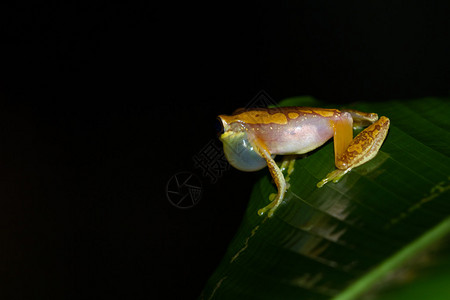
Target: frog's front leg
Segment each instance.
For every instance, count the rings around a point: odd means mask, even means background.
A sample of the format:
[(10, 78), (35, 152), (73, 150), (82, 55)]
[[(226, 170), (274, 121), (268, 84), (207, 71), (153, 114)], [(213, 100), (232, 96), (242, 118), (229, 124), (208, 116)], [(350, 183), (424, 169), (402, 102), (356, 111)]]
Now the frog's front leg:
[(270, 204), (265, 207), (258, 210), (258, 214), (261, 216), (268, 212), (268, 217), (272, 216), (277, 208), (281, 203), (284, 197), (286, 190), (286, 181), (284, 177), (282, 172), (272, 157), (271, 154), (265, 145), (261, 140), (257, 138), (251, 142), (255, 147), (256, 151), (266, 160), (268, 168), (275, 183), (278, 191), (276, 197), (272, 200)]
[(338, 169), (330, 173), (321, 181), (316, 185), (320, 188), (329, 181), (337, 182), (339, 179), (353, 168), (363, 164), (375, 157), (381, 146), (388, 132), (390, 121), (384, 116), (374, 122), (375, 117), (371, 114), (366, 120), (374, 123), (361, 132), (352, 140), (353, 119), (349, 112), (343, 112), (338, 119), (332, 121), (334, 132), (335, 164)]

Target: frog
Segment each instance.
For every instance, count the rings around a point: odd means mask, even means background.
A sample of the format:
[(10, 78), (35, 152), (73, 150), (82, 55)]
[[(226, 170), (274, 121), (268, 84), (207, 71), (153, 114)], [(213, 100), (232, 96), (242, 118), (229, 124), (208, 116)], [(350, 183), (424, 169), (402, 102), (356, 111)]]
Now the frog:
[[(321, 188), (329, 182), (338, 183), (342, 177), (353, 169), (366, 163), (376, 156), (386, 137), (390, 126), (390, 119), (384, 116), (378, 117), (377, 113), (368, 113), (351, 109), (339, 109), (290, 106), (292, 107), (280, 107), (245, 109), (239, 109), (230, 115), (219, 115), (217, 119), (219, 124), (219, 138), (223, 145), (224, 154), (230, 165), (239, 170), (247, 172), (257, 171), (267, 166), (278, 192), (270, 197), (270, 203), (257, 211), (260, 216), (266, 215), (271, 218), (282, 202), (289, 187), (289, 177), (294, 169), (294, 163), (297, 156), (306, 154), (320, 147), (333, 137), (334, 144), (334, 160), (336, 169), (329, 173), (322, 180), (317, 183), (317, 188)], [(277, 155), (282, 155), (287, 159), (283, 159), (280, 165), (274, 160)], [(353, 138), (353, 129), (366, 128), (359, 133)], [(286, 179), (282, 172), (287, 173)]]

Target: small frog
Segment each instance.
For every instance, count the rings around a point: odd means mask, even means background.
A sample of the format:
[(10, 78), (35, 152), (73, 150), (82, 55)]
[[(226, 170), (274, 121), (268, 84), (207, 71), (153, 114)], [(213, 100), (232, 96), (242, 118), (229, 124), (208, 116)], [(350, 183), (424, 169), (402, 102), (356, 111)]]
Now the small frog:
[[(272, 216), (284, 197), (288, 184), (285, 179), (282, 172), (287, 168), (288, 177), (293, 170), (294, 157), (290, 156), (279, 167), (274, 160), (275, 155), (305, 154), (319, 147), (332, 137), (334, 141), (335, 163), (337, 169), (330, 173), (316, 185), (320, 188), (329, 181), (337, 182), (350, 170), (365, 163), (375, 157), (381, 146), (387, 134), (390, 122), (388, 118), (383, 116), (379, 118), (376, 113), (366, 113), (354, 110), (344, 110), (304, 107), (281, 107), (277, 108), (258, 108), (249, 110), (239, 109), (229, 116), (219, 114), (218, 119), (222, 128), (220, 139), (223, 143), (225, 156), (231, 165), (242, 171), (257, 171), (267, 166), (276, 185), (278, 192), (270, 204), (258, 211), (259, 216), (268, 212), (268, 217)], [(368, 127), (353, 138), (353, 127)]]

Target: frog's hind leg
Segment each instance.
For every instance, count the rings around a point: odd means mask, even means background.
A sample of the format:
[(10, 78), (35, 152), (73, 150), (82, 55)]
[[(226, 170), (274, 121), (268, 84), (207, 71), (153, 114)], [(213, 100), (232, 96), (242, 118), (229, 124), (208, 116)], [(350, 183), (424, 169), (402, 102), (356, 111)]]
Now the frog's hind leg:
[[(353, 137), (353, 120), (350, 112), (342, 112), (338, 119), (332, 121), (332, 124), (334, 132), (334, 142), (335, 162), (336, 167), (340, 162), (339, 158), (340, 158), (349, 146), (352, 141)], [(339, 169), (331, 172), (323, 179), (317, 184), (317, 187), (321, 187), (330, 181), (338, 182), (350, 169), (344, 171)]]
[[(381, 146), (387, 134), (389, 128), (390, 122), (388, 118), (382, 117), (375, 122), (360, 133), (353, 139), (351, 139), (352, 133), (352, 117), (350, 112), (344, 112), (339, 119), (333, 122), (334, 132), (335, 158), (335, 164), (338, 169), (330, 173), (321, 181), (317, 185), (319, 188), (328, 182), (331, 181), (337, 182), (348, 172), (353, 168), (363, 164), (375, 157)], [(357, 122), (370, 121), (366, 119), (361, 119)], [(374, 113), (373, 118), (378, 118)]]
[(361, 128), (366, 127), (372, 124), (378, 120), (378, 115), (375, 113), (367, 113), (355, 110), (349, 109), (342, 109), (341, 112), (349, 112), (353, 120), (353, 128)]
[(337, 158), (336, 167), (342, 170), (359, 166), (367, 162), (375, 157), (387, 135), (390, 124), (390, 120), (386, 117), (382, 116), (382, 117), (357, 135), (351, 142), (347, 149)]

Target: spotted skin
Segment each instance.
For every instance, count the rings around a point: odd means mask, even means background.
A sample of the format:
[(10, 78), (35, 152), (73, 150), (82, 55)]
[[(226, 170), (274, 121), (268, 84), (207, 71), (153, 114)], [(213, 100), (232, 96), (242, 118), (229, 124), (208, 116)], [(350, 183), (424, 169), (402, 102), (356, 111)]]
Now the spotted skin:
[(235, 122), (238, 122), (248, 124), (280, 124), (284, 125), (288, 123), (289, 120), (294, 120), (302, 116), (332, 117), (340, 114), (340, 111), (335, 109), (327, 109), (303, 107), (283, 107), (279, 108), (263, 108), (245, 111), (241, 109), (237, 110), (236, 113), (230, 116), (222, 115), (218, 117), (228, 124)]
[[(257, 212), (261, 215), (267, 213), (268, 217), (272, 216), (284, 197), (287, 185), (283, 174), (273, 159), (272, 155), (285, 155), (306, 153), (320, 146), (332, 137), (334, 138), (335, 163), (337, 170), (333, 171), (317, 184), (319, 188), (330, 181), (336, 182), (345, 174), (353, 168), (361, 165), (375, 157), (387, 135), (390, 123), (389, 119), (383, 116), (378, 119), (378, 115), (374, 113), (367, 113), (354, 110), (344, 110), (304, 107), (282, 107), (278, 108), (261, 108), (250, 110), (239, 109), (232, 115), (219, 115), (224, 131), (223, 137), (231, 134), (238, 133), (242, 136), (243, 132), (255, 151), (265, 160), (278, 190), (277, 196), (270, 204)], [(369, 126), (353, 139), (353, 126), (357, 127)]]
[(363, 164), (371, 159), (375, 156), (382, 144), (387, 134), (386, 128), (389, 128), (390, 120), (383, 116), (377, 121), (368, 127), (354, 138), (344, 153), (340, 156), (336, 165), (340, 169), (344, 169), (353, 168)]

